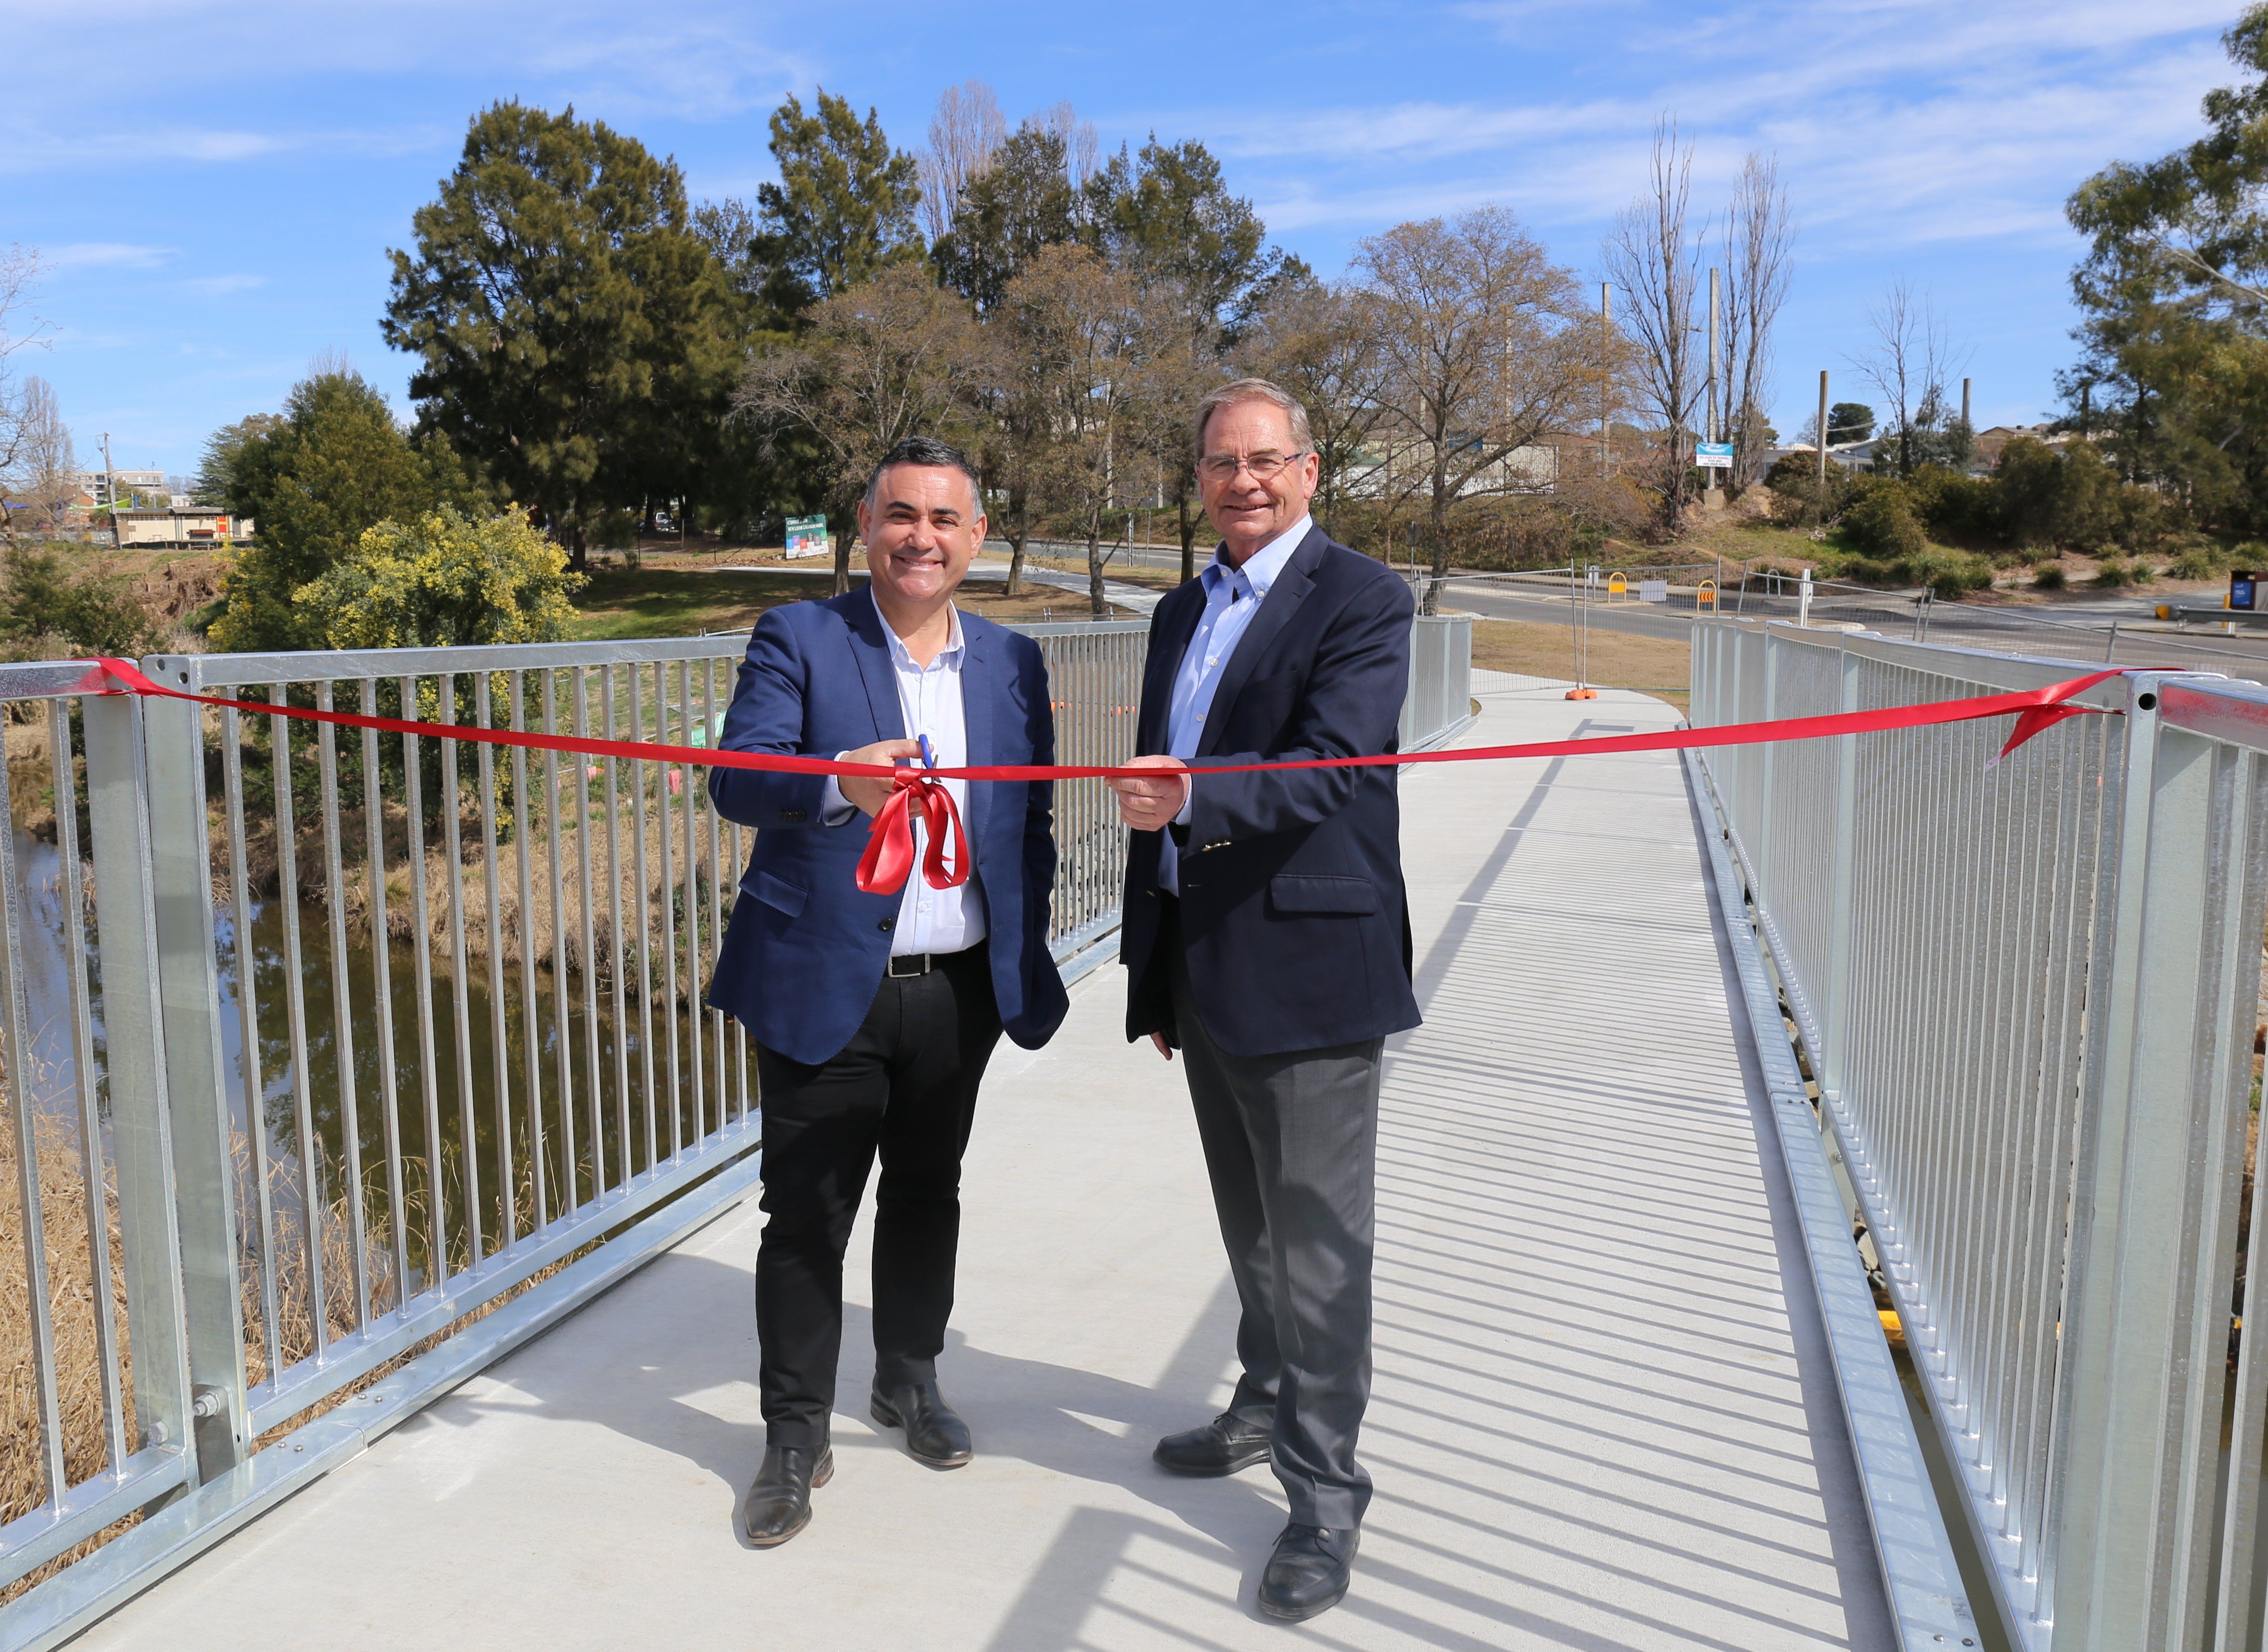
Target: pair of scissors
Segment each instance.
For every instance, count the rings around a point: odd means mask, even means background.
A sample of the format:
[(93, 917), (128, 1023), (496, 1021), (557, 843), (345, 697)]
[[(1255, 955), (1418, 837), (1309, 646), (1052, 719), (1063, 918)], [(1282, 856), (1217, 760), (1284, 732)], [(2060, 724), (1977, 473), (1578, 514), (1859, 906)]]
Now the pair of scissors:
[(924, 768), (932, 769), (937, 767), (935, 749), (929, 737), (924, 733), (917, 736)]

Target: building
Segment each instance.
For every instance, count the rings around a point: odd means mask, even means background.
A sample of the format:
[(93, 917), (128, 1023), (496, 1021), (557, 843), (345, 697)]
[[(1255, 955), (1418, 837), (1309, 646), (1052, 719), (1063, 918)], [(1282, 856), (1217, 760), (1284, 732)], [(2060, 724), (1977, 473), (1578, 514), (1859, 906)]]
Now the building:
[(254, 536), (254, 521), (249, 517), (233, 516), (220, 507), (184, 505), (162, 508), (121, 509), (114, 513), (121, 545), (199, 547), (210, 548)]
[(107, 472), (99, 469), (75, 472), (74, 485), (91, 498), (97, 509), (107, 508), (112, 502), (109, 490), (113, 477), (115, 481), (121, 500), (132, 507), (164, 507), (173, 503), (173, 490), (166, 474), (159, 468), (121, 469)]

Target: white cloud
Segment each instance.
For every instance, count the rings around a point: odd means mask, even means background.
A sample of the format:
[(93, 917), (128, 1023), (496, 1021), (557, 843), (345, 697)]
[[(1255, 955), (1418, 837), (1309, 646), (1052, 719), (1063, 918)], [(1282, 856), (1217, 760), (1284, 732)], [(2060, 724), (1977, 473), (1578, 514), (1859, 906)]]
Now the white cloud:
[(195, 278), (183, 283), (184, 289), (199, 297), (219, 298), (261, 288), (266, 284), (267, 277), (250, 274), (232, 274)]
[(93, 267), (145, 269), (159, 267), (178, 254), (178, 249), (167, 247), (113, 242), (79, 242), (40, 250), (42, 261), (58, 269)]

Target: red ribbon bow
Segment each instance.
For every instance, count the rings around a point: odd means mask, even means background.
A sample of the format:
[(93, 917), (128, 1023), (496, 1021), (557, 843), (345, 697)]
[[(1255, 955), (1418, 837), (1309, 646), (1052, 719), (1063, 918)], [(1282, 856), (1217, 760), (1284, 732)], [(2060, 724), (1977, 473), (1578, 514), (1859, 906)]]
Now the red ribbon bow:
[[(922, 875), (931, 888), (943, 889), (965, 884), (969, 872), (969, 855), (962, 822), (952, 796), (944, 785), (920, 771), (907, 769), (895, 776), (891, 794), (873, 821), (867, 843), (856, 871), (856, 885), (863, 892), (888, 895), (899, 892), (914, 867), (912, 818), (917, 809), (925, 826), (926, 849), (922, 858)], [(952, 844), (951, 866), (946, 859), (948, 834)]]

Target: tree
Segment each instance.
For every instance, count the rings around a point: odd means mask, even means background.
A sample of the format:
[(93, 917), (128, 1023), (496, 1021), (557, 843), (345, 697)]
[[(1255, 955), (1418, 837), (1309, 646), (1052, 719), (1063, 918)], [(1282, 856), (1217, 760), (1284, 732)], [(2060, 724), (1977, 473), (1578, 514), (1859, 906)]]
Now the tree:
[(1866, 441), (1873, 435), (1875, 421), (1874, 410), (1867, 404), (1846, 402), (1832, 403), (1830, 410), (1829, 445)]
[(17, 393), (13, 409), (12, 463), (0, 472), (0, 493), (8, 500), (7, 527), (11, 536), (18, 525), (14, 506), (27, 506), (28, 526), (50, 534), (60, 527), (77, 488), (74, 442), (51, 386), (41, 377), (27, 375)]
[(17, 659), (50, 659), (94, 655), (133, 658), (163, 646), (168, 627), (135, 597), (128, 577), (77, 553), (68, 557), (55, 549), (11, 542), (0, 558), (0, 647)]
[(294, 594), (296, 601), (318, 616), (328, 645), (341, 649), (463, 646), (555, 641), (563, 638), (575, 615), (569, 598), (583, 579), (568, 571), (563, 550), (528, 525), (525, 513), (515, 509), (482, 519), (446, 503), (408, 521), (384, 521), (365, 531), (351, 550)]
[(1888, 402), (1887, 426), (1876, 446), (1878, 469), (1882, 440), (1894, 443), (1896, 474), (1905, 478), (1931, 454), (1929, 439), (1945, 428), (1945, 383), (1955, 365), (1947, 331), (1926, 295), (1918, 298), (1902, 278), (1868, 313), (1873, 344), (1852, 363)]
[(208, 437), (203, 446), (199, 469), (191, 485), (194, 502), (209, 506), (227, 506), (237, 487), (238, 467), (252, 444), (287, 424), (284, 416), (272, 413), (256, 413), (217, 429)]
[(2061, 381), (2082, 437), (2097, 436), (2127, 480), (2149, 483), (2200, 520), (2241, 532), (2268, 527), (2268, 221), (2261, 212), (2268, 174), (2268, 6), (2253, 4), (2222, 38), (2227, 54), (2245, 75), (2242, 84), (2214, 89), (2203, 100), (2204, 136), (2151, 163), (2117, 163), (2088, 180), (2066, 203), (2066, 217), (2090, 245), (2072, 281), (2084, 319), (2078, 331), (2084, 358)]
[(474, 118), (460, 162), (435, 201), (416, 213), (416, 254), (394, 251), (392, 292), (381, 331), (388, 343), (420, 359), (409, 386), (424, 423), (484, 467), (507, 493), (534, 504), (579, 565), (591, 532), (608, 510), (688, 484), (687, 436), (724, 415), (737, 357), (724, 274), (690, 224), (681, 171), (605, 126), (503, 101)]
[(232, 652), (319, 648), (327, 645), (320, 616), (299, 604), (295, 594), (355, 549), (367, 531), (384, 520), (412, 518), (445, 503), (467, 503), (475, 492), (462, 466), (445, 443), (431, 435), (415, 444), (396, 422), (383, 395), (351, 370), (318, 372), (294, 387), (280, 421), (235, 443), (224, 502), (232, 513), (254, 518), (258, 538), (238, 552), (225, 575), (225, 609), (209, 632), (215, 647)]
[(1732, 481), (1738, 489), (1760, 480), (1770, 461), (1766, 399), (1771, 372), (1772, 333), (1788, 291), (1794, 232), (1786, 192), (1779, 180), (1776, 158), (1751, 153), (1745, 159), (1724, 225), (1725, 373), (1719, 429), (1728, 434), (1734, 446)]
[(978, 379), (981, 344), (974, 320), (959, 295), (939, 289), (921, 266), (902, 263), (885, 269), (872, 280), (812, 307), (801, 339), (762, 350), (750, 360), (734, 399), (736, 415), (754, 422), (770, 443), (800, 438), (821, 456), (836, 547), (836, 592), (847, 590), (853, 506), (876, 461), (900, 440), (915, 434), (951, 436), (967, 418), (968, 397)]
[(1265, 227), (1250, 203), (1227, 190), (1219, 163), (1198, 141), (1164, 145), (1152, 136), (1138, 154), (1124, 149), (1089, 177), (1084, 190), (1093, 240), (1109, 263), (1136, 283), (1157, 333), (1149, 351), (1152, 394), (1136, 406), (1133, 435), (1171, 483), (1179, 526), (1184, 579), (1195, 575), (1194, 542), (1199, 526), (1193, 469), (1188, 461), (1187, 409), (1224, 374), (1224, 353), (1249, 319), (1252, 305), (1285, 262), (1281, 252), (1265, 247)]
[(1152, 323), (1136, 284), (1085, 247), (1052, 247), (1042, 250), (1010, 285), (1003, 301), (1003, 320), (1028, 363), (1040, 424), (1049, 432), (1043, 474), (1048, 495), (1079, 520), (1087, 541), (1092, 614), (1098, 620), (1107, 617), (1101, 545), (1103, 519), (1116, 497), (1118, 468), (1129, 458), (1128, 426), (1145, 390), (1145, 348)]
[(974, 77), (941, 93), (929, 129), (929, 145), (917, 156), (921, 217), (932, 246), (949, 234), (968, 188), (990, 170), (994, 155), (1006, 137), (1005, 123), (991, 86)]
[(981, 316), (998, 307), (1008, 285), (1043, 247), (1071, 243), (1083, 229), (1080, 196), (1070, 181), (1064, 142), (1059, 135), (1027, 124), (997, 146), (988, 168), (962, 191), (947, 233), (937, 242), (932, 252), (942, 283), (968, 299)]
[(873, 108), (862, 124), (845, 99), (821, 91), (810, 113), (792, 93), (770, 117), (770, 147), (781, 173), (779, 182), (761, 184), (756, 195), (766, 228), (777, 240), (779, 263), (796, 277), (814, 299), (838, 295), (878, 276), (887, 266), (919, 255), (921, 247), (915, 216), (919, 192), (916, 159), (891, 147)]
[(1594, 392), (1605, 364), (1572, 271), (1553, 263), (1507, 210), (1491, 205), (1457, 218), (1404, 224), (1359, 243), (1353, 262), (1385, 363), (1378, 429), (1397, 452), (1386, 471), (1389, 491), (1423, 500), (1435, 580), (1427, 595), (1428, 608), (1448, 567), (1450, 507), (1460, 499), (1523, 491), (1533, 485), (1530, 471), (1513, 456), (1568, 423)]
[(1302, 278), (1278, 284), (1256, 311), (1238, 349), (1239, 359), (1252, 375), (1268, 379), (1295, 396), (1307, 410), (1320, 466), (1314, 504), (1326, 532), (1339, 539), (1346, 537), (1336, 525), (1351, 479), (1359, 472), (1384, 412), (1388, 359), (1379, 343), (1377, 318), (1366, 293), (1353, 287), (1328, 285), (1304, 273)]
[(0, 494), (20, 483), (21, 465), (30, 413), (25, 403), (25, 391), (15, 383), (12, 358), (25, 348), (44, 344), (45, 323), (28, 311), (43, 265), (37, 249), (13, 243), (0, 251)]
[(1654, 127), (1647, 192), (1621, 215), (1602, 249), (1604, 266), (1624, 296), (1623, 321), (1638, 345), (1637, 388), (1648, 411), (1661, 421), (1664, 449), (1655, 485), (1661, 499), (1664, 526), (1674, 533), (1680, 527), (1690, 491), (1691, 429), (1705, 377), (1694, 362), (1694, 304), (1698, 283), (1700, 237), (1689, 229), (1691, 144), (1680, 143), (1675, 122), (1664, 115)]

